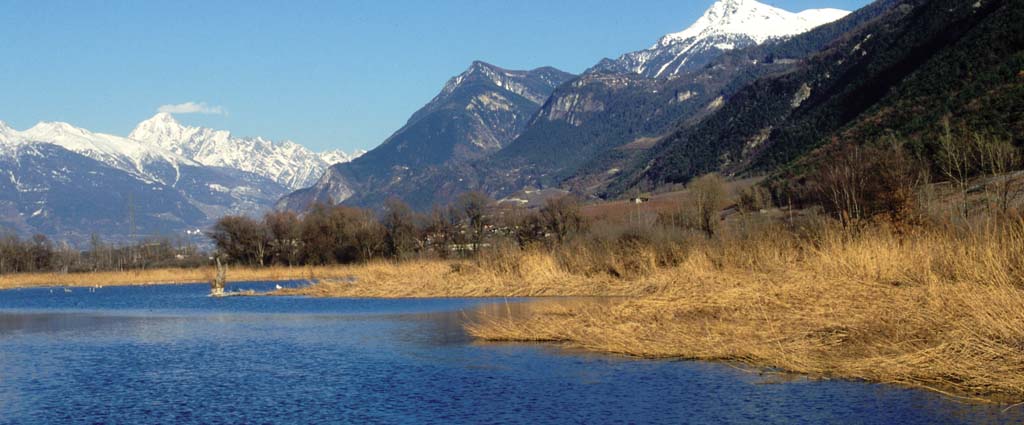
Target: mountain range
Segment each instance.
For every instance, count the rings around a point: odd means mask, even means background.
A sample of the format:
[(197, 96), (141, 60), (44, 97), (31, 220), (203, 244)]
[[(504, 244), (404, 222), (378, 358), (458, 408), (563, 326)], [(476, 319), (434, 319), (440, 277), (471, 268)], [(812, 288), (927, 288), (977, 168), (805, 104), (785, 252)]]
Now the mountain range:
[(232, 138), (229, 132), (182, 126), (169, 114), (161, 113), (139, 124), (129, 137), (97, 133), (62, 122), (41, 122), (23, 132), (0, 123), (0, 227), (20, 233), (40, 233), (79, 243), (96, 233), (109, 240), (121, 241), (152, 235), (172, 235), (206, 227), (225, 214), (257, 215), (270, 209), (276, 200), (289, 191), (315, 180), (333, 162), (347, 161), (354, 157), (337, 151), (318, 154), (292, 142), (276, 143), (260, 138)]
[(314, 183), (331, 164), (348, 162), (366, 152), (358, 151), (350, 154), (337, 150), (316, 153), (292, 141), (276, 142), (259, 137), (233, 137), (229, 131), (180, 125), (170, 113), (160, 113), (138, 124), (127, 138), (152, 144), (206, 166), (230, 168), (253, 173), (268, 178), (289, 189), (297, 189)]
[[(697, 22), (681, 32), (665, 35), (650, 49), (622, 55), (618, 60), (604, 59), (581, 75), (554, 80), (545, 96), (538, 96), (529, 115), (517, 114), (515, 137), (503, 143), (502, 147), (479, 158), (456, 157), (439, 150), (444, 155), (425, 167), (390, 160), (388, 141), (359, 160), (333, 167), (315, 186), (295, 192), (282, 200), (278, 207), (301, 210), (313, 202), (344, 202), (351, 205), (376, 207), (389, 197), (400, 197), (421, 210), (452, 200), (458, 193), (477, 189), (498, 198), (526, 189), (560, 187), (581, 191), (580, 184), (593, 185), (587, 178), (574, 178), (595, 162), (620, 153), (616, 150), (632, 143), (644, 146), (671, 129), (677, 123), (712, 112), (733, 91), (742, 86), (741, 80), (783, 70), (794, 61), (823, 45), (824, 39), (801, 51), (774, 60), (755, 63), (747, 61), (724, 62), (712, 68), (706, 65), (726, 54), (755, 46), (781, 43), (818, 26), (841, 18), (850, 13), (832, 8), (792, 13), (751, 0), (722, 0), (712, 5)], [(422, 146), (429, 146), (449, 138), (435, 128), (421, 127), (416, 140)], [(372, 159), (376, 170), (394, 168), (402, 170), (387, 180), (361, 171)], [(449, 82), (442, 94), (466, 80), (465, 73)], [(436, 109), (432, 101), (410, 120)], [(477, 63), (466, 72), (471, 75), (481, 64)], [(599, 180), (616, 174), (599, 175)], [(609, 165), (603, 172), (617, 167)]]
[(578, 76), (549, 67), (514, 71), (476, 60), (446, 83), (434, 97), (379, 146), (365, 153), (313, 152), (295, 143), (233, 137), (229, 132), (181, 125), (170, 114), (159, 114), (139, 124), (127, 138), (93, 133), (62, 123), (43, 123), (20, 133), (0, 123), (0, 225), (22, 233), (37, 232), (81, 238), (92, 232), (126, 237), (204, 227), (223, 214), (255, 214), (273, 206), (302, 212), (316, 202), (378, 208), (394, 196), (421, 210), (452, 201), (463, 192), (476, 190), (495, 198), (542, 200), (537, 194), (571, 192), (588, 199), (612, 199), (687, 181), (710, 171), (732, 176), (767, 175), (782, 185), (799, 185), (803, 171), (826, 165), (840, 147), (903, 140), (920, 159), (936, 156), (935, 142), (944, 125), (974, 129), (1023, 145), (1024, 125), (1024, 4), (1015, 0), (878, 0), (854, 12), (820, 8), (793, 13), (752, 0), (719, 0), (685, 30), (663, 36), (651, 47), (597, 62)]
[[(280, 206), (300, 210), (314, 201), (378, 208), (387, 197), (399, 197), (421, 210), (452, 201), (457, 194), (474, 189), (499, 199), (523, 193), (572, 192), (589, 199), (610, 199), (687, 181), (704, 173), (717, 172), (730, 176), (768, 175), (781, 187), (800, 186), (802, 170), (825, 166), (841, 146), (885, 143), (894, 139), (906, 144), (917, 158), (934, 162), (939, 148), (936, 141), (946, 124), (1024, 145), (1024, 72), (1024, 26), (1024, 3), (1008, 0), (878, 0), (854, 12), (823, 9), (792, 13), (752, 0), (720, 0), (687, 30), (664, 36), (653, 47), (600, 61), (597, 65), (553, 88), (515, 138), (499, 149), (474, 160), (450, 157), (426, 167), (402, 166), (402, 175), (383, 184), (351, 171), (361, 168), (361, 160), (333, 167), (316, 185), (285, 197)], [(344, 186), (344, 197), (333, 191)], [(385, 157), (376, 166), (386, 168)]]

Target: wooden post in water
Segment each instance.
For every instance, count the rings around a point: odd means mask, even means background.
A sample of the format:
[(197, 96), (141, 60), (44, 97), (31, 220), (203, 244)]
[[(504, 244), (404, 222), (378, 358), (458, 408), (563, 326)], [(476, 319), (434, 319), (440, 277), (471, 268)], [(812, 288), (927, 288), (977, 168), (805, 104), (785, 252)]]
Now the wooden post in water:
[(216, 297), (220, 297), (224, 296), (224, 292), (226, 281), (226, 273), (227, 267), (221, 264), (220, 259), (216, 258), (217, 273), (214, 279), (210, 282), (211, 290), (211, 296)]

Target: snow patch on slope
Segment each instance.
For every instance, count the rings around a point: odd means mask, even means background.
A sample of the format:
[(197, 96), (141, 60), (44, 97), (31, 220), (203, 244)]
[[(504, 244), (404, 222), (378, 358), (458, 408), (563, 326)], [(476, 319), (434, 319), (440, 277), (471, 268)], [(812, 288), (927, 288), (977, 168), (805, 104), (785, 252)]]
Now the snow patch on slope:
[(430, 103), (434, 103), (453, 93), (472, 77), (477, 76), (490, 80), (494, 85), (523, 97), (537, 104), (543, 103), (546, 99), (545, 94), (536, 92), (521, 81), (529, 76), (530, 71), (517, 71), (504, 69), (481, 61), (474, 61), (468, 70), (452, 78), (447, 82), (442, 90)]

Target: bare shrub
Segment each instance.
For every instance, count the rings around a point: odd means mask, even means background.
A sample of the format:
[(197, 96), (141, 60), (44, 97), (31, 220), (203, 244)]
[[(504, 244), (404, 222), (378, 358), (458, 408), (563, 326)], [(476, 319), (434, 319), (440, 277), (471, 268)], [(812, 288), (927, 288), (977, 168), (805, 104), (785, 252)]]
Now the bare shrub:
[(754, 185), (740, 190), (737, 206), (741, 212), (756, 212), (770, 208), (772, 203), (771, 194), (768, 189), (759, 185)]
[(919, 209), (918, 188), (927, 181), (927, 175), (919, 161), (914, 158), (895, 140), (882, 147), (848, 145), (835, 152), (833, 160), (821, 166), (809, 176), (810, 197), (823, 207), (826, 212), (840, 220), (846, 226), (861, 224), (867, 219), (881, 215), (894, 222), (907, 222), (916, 220)]
[(543, 226), (546, 231), (554, 236), (556, 242), (560, 244), (569, 238), (579, 233), (584, 230), (586, 226), (586, 222), (580, 211), (579, 201), (573, 195), (569, 195), (559, 198), (548, 199), (540, 210), (540, 216)]
[(717, 174), (709, 174), (696, 179), (687, 186), (690, 193), (690, 200), (688, 211), (696, 228), (704, 232), (707, 238), (713, 238), (720, 225), (721, 219), (721, 211), (727, 201), (724, 179)]

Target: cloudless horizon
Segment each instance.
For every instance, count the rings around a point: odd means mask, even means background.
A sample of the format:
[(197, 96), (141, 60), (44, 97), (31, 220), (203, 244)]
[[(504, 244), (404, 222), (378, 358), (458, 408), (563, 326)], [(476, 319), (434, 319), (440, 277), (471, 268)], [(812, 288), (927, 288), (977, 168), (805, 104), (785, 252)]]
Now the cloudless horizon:
[[(372, 149), (403, 125), (411, 114), (433, 98), (448, 79), (464, 71), (474, 59), (510, 69), (531, 69), (547, 65), (578, 74), (603, 58), (649, 47), (662, 35), (687, 28), (714, 0), (558, 1), (521, 0), (513, 3), (475, 0), (418, 1), (268, 2), (215, 1), (141, 2), (126, 0), (36, 1), (0, 0), (5, 12), (0, 15), (0, 94), (0, 120), (22, 131), (40, 121), (63, 121), (95, 131), (123, 136), (162, 107), (183, 123), (229, 130), (237, 136), (261, 136), (276, 140), (292, 140), (314, 149)], [(764, 3), (796, 12), (814, 7), (854, 10), (864, 6), (869, 0), (760, 0)]]

